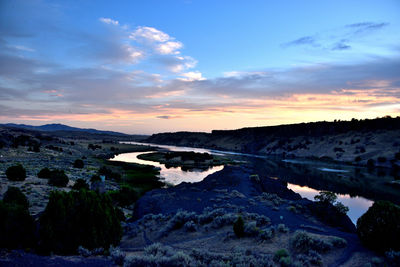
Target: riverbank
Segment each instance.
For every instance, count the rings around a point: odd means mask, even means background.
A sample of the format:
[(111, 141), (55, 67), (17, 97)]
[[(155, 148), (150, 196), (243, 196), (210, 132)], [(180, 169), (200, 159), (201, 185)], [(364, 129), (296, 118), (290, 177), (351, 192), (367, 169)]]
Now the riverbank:
[(299, 124), (246, 128), (235, 130), (215, 130), (210, 133), (180, 132), (155, 134), (143, 141), (145, 142), (166, 145), (186, 146), (230, 151), (260, 155), (274, 155), (291, 158), (304, 158), (319, 159), (327, 161), (332, 161), (361, 166), (392, 168), (399, 177), (400, 164), (400, 117), (395, 118), (380, 118), (372, 120), (325, 122), (305, 123)]

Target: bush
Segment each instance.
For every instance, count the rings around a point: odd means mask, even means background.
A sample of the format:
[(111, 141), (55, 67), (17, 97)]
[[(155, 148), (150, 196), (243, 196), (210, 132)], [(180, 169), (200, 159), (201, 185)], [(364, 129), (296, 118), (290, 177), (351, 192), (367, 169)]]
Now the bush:
[(103, 175), (108, 179), (114, 180), (116, 181), (120, 181), (121, 179), (121, 174), (116, 172), (114, 172), (110, 169), (104, 166), (103, 166), (99, 169), (98, 173), (101, 175)]
[(280, 249), (276, 251), (274, 255), (273, 259), (275, 262), (279, 262), (282, 257), (286, 257), (290, 255), (289, 254), (287, 250), (285, 249)]
[(123, 207), (128, 206), (136, 202), (139, 197), (139, 193), (135, 190), (129, 186), (125, 185), (124, 185), (117, 191), (113, 191), (109, 192), (109, 194), (113, 201), (114, 201), (119, 204), (118, 205)]
[(383, 163), (387, 161), (386, 157), (378, 157), (377, 160), (379, 163)]
[(367, 163), (367, 167), (369, 168), (373, 168), (375, 165), (375, 163), (373, 159), (368, 159)]
[(49, 179), (51, 175), (51, 172), (49, 168), (45, 167), (46, 168), (41, 169), (37, 175), (39, 179), (40, 178)]
[(90, 180), (91, 183), (97, 182), (101, 182), (101, 179), (99, 175), (93, 175)]
[(288, 256), (286, 257), (284, 257), (280, 258), (279, 262), (282, 267), (286, 267), (291, 266), (292, 262), (291, 258)]
[(233, 226), (233, 230), (236, 236), (240, 238), (244, 236), (244, 221), (242, 217), (240, 215), (234, 223)]
[(26, 171), (21, 164), (20, 164), (9, 167), (6, 171), (6, 175), (9, 180), (14, 181), (21, 181), (25, 180), (26, 176)]
[(357, 224), (357, 232), (360, 239), (364, 245), (374, 250), (381, 251), (386, 251), (390, 249), (396, 250), (400, 250), (400, 207), (388, 201), (377, 201), (369, 208), (367, 212), (358, 219)]
[(349, 210), (349, 208), (341, 203), (342, 202), (337, 201), (337, 196), (335, 193), (327, 191), (318, 192), (320, 193), (313, 198), (318, 201), (320, 205), (327, 206), (330, 204), (334, 206), (337, 211), (342, 214), (346, 214)]
[(79, 179), (78, 178), (72, 188), (72, 189), (77, 190), (79, 190), (84, 189), (89, 190), (89, 186), (87, 182), (84, 179), (80, 178)]
[(347, 241), (341, 238), (337, 237), (330, 237), (326, 240), (311, 235), (306, 232), (302, 231), (296, 231), (295, 235), (294, 235), (290, 241), (292, 248), (297, 252), (304, 253), (308, 253), (312, 250), (319, 252), (326, 252), (334, 248), (342, 248), (347, 246)]
[(84, 166), (84, 162), (80, 159), (76, 159), (74, 162), (73, 166), (74, 168), (78, 168), (82, 169)]
[(101, 195), (92, 191), (81, 190), (68, 192), (55, 191), (51, 192), (49, 202), (45, 210), (39, 220), (39, 232), (40, 236), (39, 249), (41, 253), (48, 253), (52, 251), (58, 254), (75, 254), (80, 245), (90, 250), (101, 247), (107, 249), (111, 245), (118, 245), (122, 234), (122, 229), (116, 211), (112, 205), (110, 198), (106, 195)]
[(50, 178), (48, 183), (51, 185), (59, 187), (64, 187), (68, 184), (69, 180), (68, 176), (65, 174), (63, 170), (52, 170), (51, 173)]
[(13, 203), (6, 203), (0, 200), (0, 247), (4, 248), (13, 249), (18, 249), (22, 248), (33, 247), (35, 243), (34, 232), (34, 221), (32, 217), (29, 213), (28, 209), (20, 205)]
[(28, 200), (25, 195), (21, 192), (19, 188), (10, 186), (9, 185), (8, 189), (4, 195), (3, 199), (4, 203), (11, 204), (19, 205), (23, 207), (24, 209), (28, 209), (29, 208), (29, 204)]

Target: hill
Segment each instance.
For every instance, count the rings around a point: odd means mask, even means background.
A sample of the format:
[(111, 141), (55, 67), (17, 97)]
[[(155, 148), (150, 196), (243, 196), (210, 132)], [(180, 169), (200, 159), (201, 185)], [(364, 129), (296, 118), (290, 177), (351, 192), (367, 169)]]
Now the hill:
[(356, 162), (360, 164), (366, 164), (370, 158), (378, 165), (389, 165), (399, 156), (400, 148), (400, 117), (393, 118), (389, 117), (360, 120), (325, 122), (325, 121), (285, 125), (245, 128), (234, 130), (214, 130), (210, 133), (185, 132), (153, 134), (145, 141), (151, 143), (185, 146), (198, 147), (263, 155), (272, 155), (300, 157), (313, 157), (329, 159), (340, 161)]
[(35, 126), (23, 124), (6, 123), (8, 124), (0, 124), (0, 126), (4, 126), (13, 128), (17, 128), (30, 130), (41, 131), (51, 132), (58, 131), (68, 131), (85, 132), (99, 134), (113, 135), (122, 136), (127, 136), (127, 134), (111, 131), (105, 131), (93, 129), (82, 128), (72, 127), (67, 125), (61, 124), (47, 124), (39, 126)]

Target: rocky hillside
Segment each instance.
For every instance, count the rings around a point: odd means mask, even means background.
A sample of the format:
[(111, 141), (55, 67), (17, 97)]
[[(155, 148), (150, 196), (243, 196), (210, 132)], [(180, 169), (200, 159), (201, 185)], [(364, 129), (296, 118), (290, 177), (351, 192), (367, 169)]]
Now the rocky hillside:
[(314, 157), (366, 165), (369, 159), (371, 164), (390, 167), (400, 160), (400, 117), (393, 118), (388, 117), (374, 119), (326, 122), (327, 121), (263, 127), (244, 128), (236, 130), (215, 130), (210, 133), (182, 132), (154, 134), (145, 141), (152, 143), (185, 146), (200, 147), (264, 155), (272, 155), (302, 157)]

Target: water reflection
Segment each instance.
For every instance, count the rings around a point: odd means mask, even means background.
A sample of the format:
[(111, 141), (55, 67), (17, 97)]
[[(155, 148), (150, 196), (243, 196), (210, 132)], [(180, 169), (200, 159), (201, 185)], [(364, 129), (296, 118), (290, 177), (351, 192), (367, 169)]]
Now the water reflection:
[[(365, 168), (341, 164), (327, 163), (310, 160), (298, 160), (267, 157), (206, 149), (152, 144), (146, 144), (148, 145), (174, 151), (191, 151), (201, 153), (208, 153), (222, 155), (228, 155), (238, 162), (246, 166), (259, 175), (280, 180), (284, 182), (288, 183), (290, 189), (311, 200), (320, 191), (330, 191), (338, 194), (338, 200), (349, 207), (348, 215), (354, 223), (374, 202), (370, 200), (389, 200), (400, 205), (400, 190), (389, 183), (394, 179), (386, 174), (382, 174), (382, 170), (373, 172)], [(187, 172), (180, 169), (182, 168), (171, 168), (167, 169), (164, 165), (159, 163), (137, 159), (137, 155), (145, 153), (143, 152), (119, 154), (113, 160), (132, 162), (151, 165), (161, 168), (161, 177), (171, 184), (176, 185), (182, 182), (198, 182), (204, 179), (208, 175), (217, 171), (221, 170), (223, 166), (214, 167), (206, 171)], [(142, 143), (129, 142), (133, 144), (146, 145)]]
[(144, 160), (137, 158), (138, 155), (143, 154), (155, 152), (153, 151), (151, 152), (141, 152), (125, 153), (117, 155), (113, 158), (109, 160), (129, 162), (141, 164), (150, 165), (160, 168), (160, 177), (167, 183), (174, 185), (180, 184), (182, 182), (188, 182), (192, 183), (201, 181), (208, 175), (223, 169), (223, 166), (218, 166), (212, 167), (207, 170), (202, 170), (184, 171), (179, 167), (174, 167), (168, 168), (163, 164), (156, 162)]
[[(364, 214), (373, 203), (373, 201), (361, 197), (355, 196), (357, 197), (352, 197), (348, 194), (337, 194), (338, 198), (337, 200), (349, 208), (349, 212), (347, 214), (354, 224), (356, 224), (359, 217)], [(314, 197), (319, 194), (320, 191), (306, 186), (301, 186), (289, 183), (288, 184), (288, 188), (300, 194), (304, 198), (306, 198), (310, 200), (314, 200)]]

